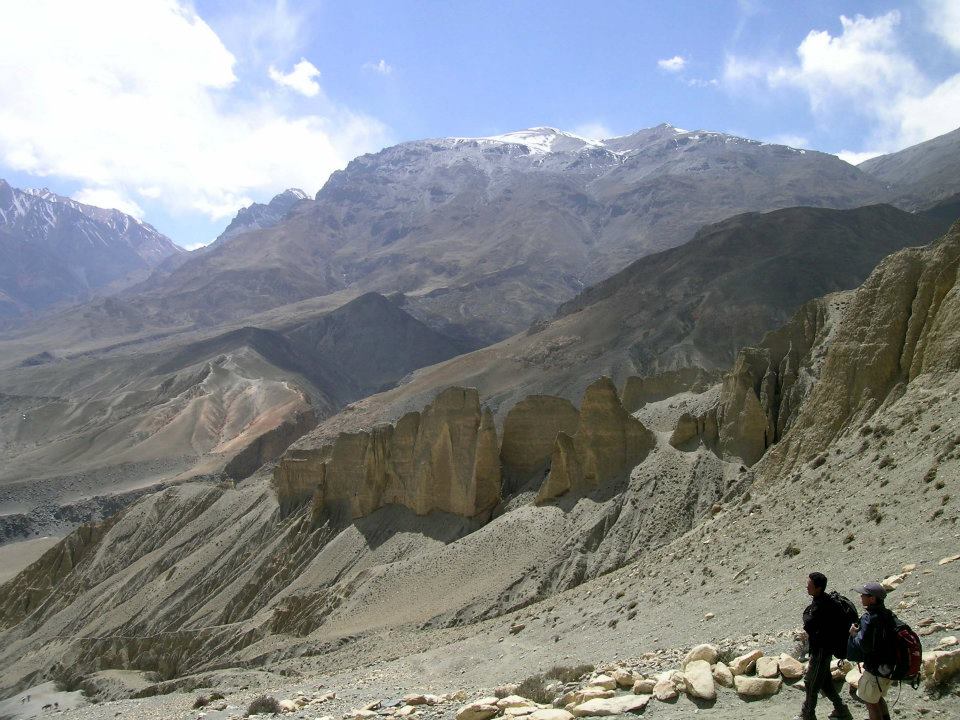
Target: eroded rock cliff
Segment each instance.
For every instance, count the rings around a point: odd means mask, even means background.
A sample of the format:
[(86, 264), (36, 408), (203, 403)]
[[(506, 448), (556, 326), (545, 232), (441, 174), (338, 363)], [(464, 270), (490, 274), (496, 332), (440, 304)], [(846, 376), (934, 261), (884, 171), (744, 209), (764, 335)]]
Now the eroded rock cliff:
[(655, 436), (643, 424), (624, 409), (611, 378), (601, 377), (587, 388), (580, 409), (580, 423), (573, 437), (562, 431), (558, 432), (550, 464), (550, 471), (537, 496), (537, 502), (544, 502), (569, 492), (584, 493), (623, 473), (641, 462), (655, 445)]
[(500, 455), (504, 478), (504, 492), (508, 493), (517, 490), (526, 482), (538, 475), (542, 476), (550, 464), (558, 434), (562, 432), (569, 436), (576, 434), (579, 423), (579, 411), (566, 399), (552, 396), (534, 395), (519, 401), (508, 413), (504, 423)]
[(296, 450), (283, 459), (275, 471), (273, 481), (282, 511), (286, 513), (311, 499), (315, 518), (327, 514), (348, 520), (363, 517), (386, 505), (395, 504), (407, 507), (420, 516), (438, 510), (466, 517), (477, 517), (489, 512), (500, 500), (501, 474), (496, 430), (490, 410), (481, 408), (477, 390), (454, 387), (443, 391), (423, 411), (405, 414), (395, 425), (383, 424), (366, 431), (341, 434), (333, 443), (314, 450)]

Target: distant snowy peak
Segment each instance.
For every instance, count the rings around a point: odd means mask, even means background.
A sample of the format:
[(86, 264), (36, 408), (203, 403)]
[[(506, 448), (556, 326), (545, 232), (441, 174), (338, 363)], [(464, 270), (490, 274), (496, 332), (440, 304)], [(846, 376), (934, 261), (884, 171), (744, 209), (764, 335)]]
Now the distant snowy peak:
[(518, 144), (528, 147), (533, 154), (545, 154), (557, 152), (574, 152), (587, 148), (603, 148), (602, 142), (550, 127), (536, 127), (523, 130), (498, 135), (479, 138), (476, 140)]
[(151, 226), (118, 210), (101, 208), (85, 204), (55, 193), (47, 188), (17, 189), (0, 179), (0, 226), (4, 226), (9, 233), (29, 242), (39, 242), (50, 245), (83, 243), (109, 248), (127, 247), (150, 267), (168, 257), (185, 251)]
[(310, 198), (301, 188), (289, 188), (274, 196), (268, 204), (256, 203), (241, 209), (226, 228), (208, 248), (212, 248), (239, 234), (253, 230), (270, 228), (280, 223), (297, 204)]

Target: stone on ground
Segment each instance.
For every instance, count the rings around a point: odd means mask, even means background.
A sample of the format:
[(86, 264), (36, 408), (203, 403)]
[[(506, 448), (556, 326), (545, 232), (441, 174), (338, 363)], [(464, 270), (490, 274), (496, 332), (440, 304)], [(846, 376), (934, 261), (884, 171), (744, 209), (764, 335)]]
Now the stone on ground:
[(774, 678), (779, 676), (779, 665), (776, 658), (764, 656), (765, 657), (758, 658), (755, 665), (757, 676), (764, 678)]
[(739, 656), (732, 661), (729, 666), (731, 673), (735, 676), (744, 675), (750, 672), (754, 669), (757, 660), (764, 655), (762, 650), (757, 649), (743, 655)]
[(734, 677), (729, 667), (724, 662), (718, 662), (713, 668), (712, 672), (715, 682), (720, 685), (726, 687), (734, 687)]
[(497, 698), (484, 698), (464, 706), (456, 713), (456, 720), (488, 720), (498, 714), (501, 710), (496, 705)]
[(709, 661), (698, 659), (687, 663), (684, 673), (687, 694), (692, 697), (707, 700), (715, 700), (717, 695), (716, 688)]
[(756, 698), (767, 697), (778, 693), (782, 685), (782, 681), (778, 678), (764, 678), (741, 675), (737, 675), (734, 679), (736, 691), (740, 695), (744, 697), (754, 697)]
[(804, 674), (804, 664), (786, 653), (782, 653), (778, 659), (779, 670), (782, 676), (787, 679), (800, 679)]
[(651, 678), (639, 678), (634, 684), (632, 690), (634, 694), (651, 694), (654, 692), (654, 688), (656, 684), (655, 680)]
[(685, 669), (690, 662), (697, 660), (703, 660), (712, 665), (717, 662), (719, 654), (719, 650), (715, 645), (709, 644), (702, 644), (694, 647), (687, 653), (681, 665)]
[(627, 694), (618, 697), (601, 699), (593, 699), (574, 707), (571, 712), (577, 717), (608, 716), (620, 715), (630, 712), (638, 712), (643, 710), (649, 702), (650, 696), (646, 695), (639, 695)]

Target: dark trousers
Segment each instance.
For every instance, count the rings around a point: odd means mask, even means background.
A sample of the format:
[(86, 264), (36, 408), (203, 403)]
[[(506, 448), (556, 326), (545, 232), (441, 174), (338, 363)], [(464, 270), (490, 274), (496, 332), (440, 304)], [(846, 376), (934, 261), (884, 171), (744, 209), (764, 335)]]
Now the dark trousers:
[(827, 649), (820, 649), (811, 652), (807, 671), (804, 680), (806, 694), (801, 713), (805, 718), (813, 718), (818, 698), (818, 693), (822, 692), (833, 704), (836, 709), (843, 707), (843, 703), (834, 685), (830, 670), (831, 654)]

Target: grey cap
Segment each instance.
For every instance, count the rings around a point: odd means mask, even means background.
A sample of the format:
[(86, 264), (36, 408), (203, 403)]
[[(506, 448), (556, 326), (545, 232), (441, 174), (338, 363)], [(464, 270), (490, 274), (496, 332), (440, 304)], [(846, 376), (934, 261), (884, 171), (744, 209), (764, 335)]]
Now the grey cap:
[(885, 599), (887, 592), (885, 588), (880, 583), (874, 582), (868, 582), (855, 588), (853, 590), (861, 595), (869, 595), (881, 601)]

